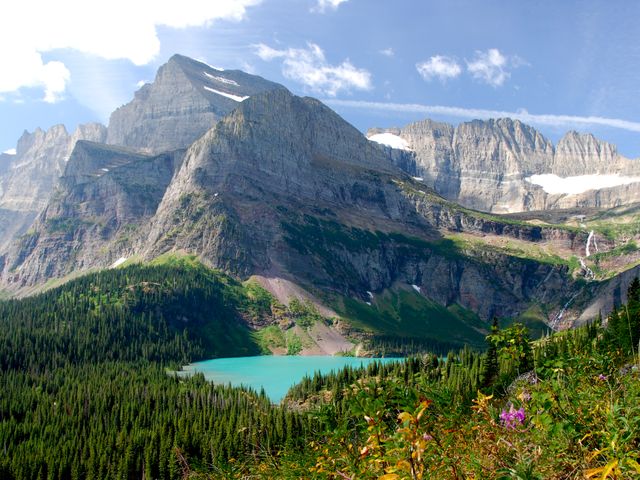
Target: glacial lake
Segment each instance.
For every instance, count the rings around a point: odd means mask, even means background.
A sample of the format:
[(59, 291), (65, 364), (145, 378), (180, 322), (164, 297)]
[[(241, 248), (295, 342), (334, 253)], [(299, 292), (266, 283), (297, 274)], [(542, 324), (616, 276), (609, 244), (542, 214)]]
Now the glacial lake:
[(182, 371), (177, 372), (181, 375), (189, 375), (195, 373), (203, 373), (206, 379), (217, 384), (228, 384), (249, 387), (258, 392), (263, 388), (268, 397), (275, 403), (279, 403), (286, 394), (290, 387), (301, 381), (305, 375), (312, 376), (317, 371), (328, 373), (332, 371), (337, 371), (346, 366), (357, 367), (376, 361), (385, 363), (403, 360), (398, 358), (375, 358), (328, 356), (277, 356), (263, 356), (220, 358), (193, 363), (183, 367)]

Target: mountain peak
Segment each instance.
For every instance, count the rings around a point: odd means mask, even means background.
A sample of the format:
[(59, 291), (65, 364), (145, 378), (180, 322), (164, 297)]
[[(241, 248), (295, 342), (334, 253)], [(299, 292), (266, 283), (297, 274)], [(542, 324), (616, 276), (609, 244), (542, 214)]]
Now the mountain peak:
[(285, 89), (282, 85), (264, 79), (238, 70), (218, 70), (205, 63), (176, 53), (159, 70), (153, 83), (144, 85), (136, 94), (132, 101), (116, 110), (111, 116), (109, 124), (108, 143), (126, 146), (150, 153), (173, 150), (187, 147), (213, 126), (215, 122), (236, 108), (244, 100), (263, 91)]

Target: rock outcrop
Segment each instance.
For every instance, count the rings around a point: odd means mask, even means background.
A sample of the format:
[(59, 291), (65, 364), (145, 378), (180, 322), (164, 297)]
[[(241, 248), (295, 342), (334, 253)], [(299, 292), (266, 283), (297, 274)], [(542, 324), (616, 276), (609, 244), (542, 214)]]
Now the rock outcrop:
[(133, 100), (112, 113), (109, 123), (107, 142), (136, 149), (148, 153), (156, 153), (187, 147), (214, 125), (216, 121), (238, 106), (244, 99), (264, 91), (285, 88), (280, 85), (237, 70), (219, 70), (193, 59), (179, 55), (173, 55), (159, 70), (153, 83), (144, 85), (137, 91)]
[(42, 282), (49, 278), (63, 276), (69, 273), (97, 267), (104, 268), (135, 253), (134, 244), (147, 220), (154, 215), (167, 187), (182, 159), (182, 151), (176, 151), (155, 156), (141, 154), (129, 149), (90, 142), (79, 141), (68, 162), (55, 193), (47, 205), (38, 216), (27, 234), (23, 235), (8, 253), (4, 273), (6, 283), (13, 289)]
[[(427, 121), (383, 133), (400, 136), (399, 149), (385, 148), (371, 141), (316, 99), (296, 97), (283, 87), (240, 72), (224, 72), (176, 55), (160, 70), (154, 84), (143, 87), (132, 102), (113, 114), (106, 138), (104, 127), (87, 127), (70, 136), (60, 128), (24, 136), (5, 176), (15, 171), (31, 172), (41, 159), (50, 177), (23, 174), (21, 192), (33, 190), (35, 195), (20, 195), (13, 184), (2, 183), (1, 197), (13, 211), (40, 212), (30, 228), (0, 259), (2, 286), (15, 292), (73, 273), (118, 265), (128, 257), (149, 260), (167, 252), (193, 253), (208, 264), (243, 278), (253, 275), (286, 281), (363, 305), (384, 292), (406, 290), (439, 307), (466, 307), (488, 320), (493, 315), (514, 318), (537, 304), (548, 322), (556, 320), (569, 300), (592, 287), (576, 280), (568, 259), (582, 254), (591, 236), (583, 229), (558, 227), (478, 212), (474, 208), (492, 211), (526, 210), (538, 207), (558, 208), (565, 202), (606, 205), (620, 201), (622, 187), (574, 196), (549, 194), (526, 180), (540, 172), (566, 175), (621, 172), (634, 175), (635, 164), (616, 155), (614, 148), (588, 137), (570, 133), (556, 148), (534, 129), (513, 120), (477, 121), (456, 126)], [(47, 151), (27, 162), (27, 152)], [(626, 195), (633, 197), (636, 187), (629, 183)], [(559, 164), (574, 160), (575, 171)], [(99, 143), (76, 140), (93, 136)], [(463, 207), (436, 193), (468, 205)]]
[[(401, 129), (373, 129), (368, 132), (369, 137), (387, 132), (405, 141), (408, 146), (406, 150), (387, 152), (394, 162), (410, 174), (422, 178), (424, 182), (446, 198), (471, 208), (498, 213), (504, 213), (561, 208), (588, 207), (609, 207), (640, 201), (640, 162), (627, 159), (618, 154), (614, 145), (597, 140), (593, 135), (569, 132), (561, 139), (556, 147), (536, 130), (516, 120), (502, 119), (462, 123), (456, 127), (427, 120), (411, 124)], [(610, 187), (604, 186), (578, 193), (553, 193), (532, 182), (532, 176), (552, 174), (562, 178), (589, 175), (616, 175), (633, 177), (630, 183)]]
[(67, 161), (78, 140), (88, 140), (102, 142), (106, 139), (106, 128), (99, 124), (93, 123), (80, 126), (70, 135), (63, 125), (56, 125), (45, 131), (37, 129), (32, 133), (25, 132), (17, 143), (16, 154), (11, 156), (11, 161), (0, 178), (0, 239), (0, 253), (15, 237), (24, 233), (40, 210), (46, 206), (56, 183), (64, 170)]

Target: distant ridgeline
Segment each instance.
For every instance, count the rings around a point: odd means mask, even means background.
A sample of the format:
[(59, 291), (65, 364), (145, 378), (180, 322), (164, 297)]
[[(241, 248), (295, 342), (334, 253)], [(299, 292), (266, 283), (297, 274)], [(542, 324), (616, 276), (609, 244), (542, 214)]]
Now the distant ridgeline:
[[(560, 478), (576, 468), (586, 473), (611, 466), (619, 478), (634, 478), (640, 427), (637, 398), (640, 392), (638, 373), (629, 362), (637, 362), (637, 343), (640, 336), (640, 282), (634, 281), (629, 291), (629, 301), (608, 317), (608, 329), (597, 323), (530, 342), (526, 329), (518, 324), (502, 329), (494, 323), (484, 354), (467, 348), (441, 359), (436, 355), (420, 356), (395, 365), (376, 365), (308, 378), (290, 392), (283, 406), (273, 406), (263, 394), (207, 384), (201, 376), (180, 380), (166, 370), (204, 356), (258, 353), (261, 347), (246, 325), (248, 321), (270, 313), (273, 305), (231, 278), (201, 266), (191, 258), (168, 258), (154, 265), (137, 265), (91, 274), (34, 297), (0, 302), (0, 375), (4, 393), (0, 401), (0, 479), (125, 478), (341, 478), (460, 478), (467, 476), (496, 479), (510, 468), (534, 473), (541, 478)], [(616, 450), (606, 449), (616, 435)], [(625, 437), (617, 438), (624, 424)]]

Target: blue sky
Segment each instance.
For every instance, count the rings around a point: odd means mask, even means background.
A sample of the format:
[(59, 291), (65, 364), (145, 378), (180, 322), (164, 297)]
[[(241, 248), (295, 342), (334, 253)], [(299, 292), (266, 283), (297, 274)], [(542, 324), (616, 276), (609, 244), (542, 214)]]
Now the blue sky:
[(456, 123), (474, 118), (517, 116), (555, 141), (567, 130), (587, 131), (615, 144), (627, 156), (640, 157), (640, 35), (636, 24), (640, 16), (640, 3), (633, 0), (583, 1), (531, 0), (527, 1), (457, 0), (237, 0), (125, 1), (27, 0), (0, 6), (0, 61), (4, 65), (0, 81), (0, 151), (11, 149), (22, 132), (63, 122), (69, 129), (88, 121), (108, 122), (109, 112), (131, 99), (140, 81), (153, 81), (156, 69), (174, 53), (181, 53), (227, 69), (239, 68), (282, 83), (295, 93), (320, 98), (362, 131), (375, 126), (398, 126), (427, 117)]

